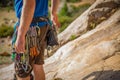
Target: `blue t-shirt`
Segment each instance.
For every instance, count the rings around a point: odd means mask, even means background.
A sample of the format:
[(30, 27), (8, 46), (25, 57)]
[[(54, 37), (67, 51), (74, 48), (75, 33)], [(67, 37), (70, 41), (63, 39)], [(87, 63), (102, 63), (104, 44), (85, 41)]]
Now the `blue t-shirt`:
[[(48, 0), (36, 0), (35, 12), (34, 13), (34, 19), (35, 17), (48, 16)], [(20, 19), (21, 15), (22, 8), (23, 4), (23, 0), (15, 0), (15, 10), (17, 18)], [(45, 25), (46, 24), (48, 23), (44, 22), (38, 22), (40, 23), (35, 24), (37, 23), (31, 23), (31, 26), (35, 26), (36, 25), (40, 26), (40, 27)], [(19, 22), (16, 23), (19, 25)]]

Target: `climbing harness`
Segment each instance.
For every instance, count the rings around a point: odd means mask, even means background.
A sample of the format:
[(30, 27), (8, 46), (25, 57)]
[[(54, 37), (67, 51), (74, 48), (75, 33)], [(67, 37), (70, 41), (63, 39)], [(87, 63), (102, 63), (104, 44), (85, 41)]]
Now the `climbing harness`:
[[(33, 68), (32, 69), (33, 62), (30, 58), (34, 59), (35, 57), (39, 55), (40, 52), (39, 51), (41, 50), (41, 46), (40, 45), (43, 39), (40, 40), (41, 29), (40, 28), (38, 25), (38, 24), (37, 22), (37, 26), (30, 27), (27, 33), (25, 38), (26, 42), (24, 43), (26, 43), (25, 50), (27, 50), (23, 53), (16, 53), (15, 50), (15, 43), (17, 36), (17, 29), (15, 29), (15, 31), (13, 35), (12, 41), (12, 45), (13, 51), (11, 57), (14, 62), (15, 62), (15, 66), (13, 67), (15, 67), (15, 71), (18, 76), (22, 78), (24, 78), (30, 75), (31, 72)], [(39, 17), (35, 19), (34, 18), (32, 22), (46, 21), (48, 23), (48, 27), (46, 28), (49, 28), (47, 32), (45, 32), (47, 41), (47, 46), (51, 46), (58, 45), (57, 40), (57, 38), (55, 38), (54, 30), (52, 28), (52, 22), (47, 18), (43, 18)], [(49, 56), (48, 52), (47, 55)]]
[[(15, 66), (13, 67), (15, 67), (15, 71), (18, 76), (22, 78), (24, 78), (30, 75), (30, 74), (32, 70), (32, 62), (29, 61), (30, 56), (33, 58), (38, 55), (37, 45), (36, 41), (38, 40), (36, 40), (37, 36), (37, 32), (35, 27), (31, 27), (26, 36), (26, 40), (25, 38), (26, 42), (26, 44), (25, 49), (26, 47), (25, 51), (26, 49), (25, 53), (16, 53), (15, 48), (15, 44), (14, 46), (16, 39), (17, 38), (13, 38), (12, 43), (13, 51), (11, 57), (14, 62), (15, 62)], [(16, 37), (17, 36), (17, 32), (16, 30), (13, 37)]]
[[(15, 62), (15, 66), (14, 67), (15, 67), (15, 71), (17, 75), (22, 78), (25, 78), (25, 77), (29, 76), (32, 70), (32, 65), (30, 64), (30, 62), (29, 62), (29, 54), (26, 53), (17, 53), (15, 52), (15, 48), (13, 48), (13, 52), (12, 52), (11, 58), (12, 58), (12, 60)], [(27, 41), (26, 41), (26, 45), (28, 45)], [(27, 48), (26, 48), (26, 52), (27, 52)], [(26, 37), (27, 38), (27, 37)], [(26, 40), (27, 40), (27, 39)]]

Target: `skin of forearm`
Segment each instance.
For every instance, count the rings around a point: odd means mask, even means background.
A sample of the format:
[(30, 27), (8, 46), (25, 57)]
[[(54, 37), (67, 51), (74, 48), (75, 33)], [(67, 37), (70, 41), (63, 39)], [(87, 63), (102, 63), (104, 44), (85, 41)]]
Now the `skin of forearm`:
[(18, 37), (20, 37), (25, 36), (28, 30), (32, 20), (34, 14), (35, 6), (35, 0), (23, 0), (23, 5), (22, 12), (20, 20), (20, 25), (18, 29)]
[(51, 15), (54, 14), (58, 13), (57, 12), (58, 7), (60, 0), (51, 0), (51, 4), (52, 2), (51, 7)]

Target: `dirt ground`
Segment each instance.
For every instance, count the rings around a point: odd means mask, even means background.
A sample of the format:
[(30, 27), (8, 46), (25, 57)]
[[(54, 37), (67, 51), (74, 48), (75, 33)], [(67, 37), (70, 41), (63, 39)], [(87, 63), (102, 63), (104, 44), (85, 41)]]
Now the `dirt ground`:
[[(0, 64), (0, 68), (4, 67), (8, 65), (12, 62), (10, 57), (11, 51), (12, 53), (10, 42), (11, 44), (11, 39), (9, 38), (10, 39), (6, 38), (0, 38)], [(2, 55), (7, 55), (5, 56), (1, 56)]]
[(0, 9), (0, 25), (3, 24), (5, 24), (13, 26), (15, 22), (17, 19), (15, 15), (15, 12), (12, 10), (10, 10), (10, 11), (3, 8), (4, 9)]

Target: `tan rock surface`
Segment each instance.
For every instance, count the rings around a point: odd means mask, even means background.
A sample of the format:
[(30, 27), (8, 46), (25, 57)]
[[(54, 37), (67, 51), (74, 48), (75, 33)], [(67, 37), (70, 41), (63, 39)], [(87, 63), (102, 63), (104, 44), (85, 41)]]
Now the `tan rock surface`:
[[(111, 10), (107, 12), (111, 13), (109, 15), (105, 14), (108, 17), (101, 15), (97, 16), (97, 18), (94, 15), (93, 18), (94, 19), (96, 18), (96, 22), (99, 21), (95, 26), (92, 25), (93, 28), (92, 29), (88, 31), (88, 28), (92, 26), (90, 25), (88, 26), (89, 21), (87, 21), (90, 19), (89, 16), (91, 12), (93, 11), (93, 13), (97, 4), (98, 6), (98, 3), (104, 3), (110, 1), (120, 1), (118, 0), (104, 0), (97, 0), (97, 2), (92, 5), (86, 12), (72, 23), (64, 32), (59, 35), (59, 41), (64, 45), (59, 48), (54, 55), (49, 58), (44, 62), (46, 62), (44, 66), (45, 67), (46, 79), (47, 80), (53, 80), (56, 78), (60, 80), (120, 80), (120, 7), (111, 8)], [(13, 67), (13, 65), (9, 65), (11, 66), (1, 69), (0, 70), (0, 80), (8, 80), (12, 79)], [(72, 34), (77, 35), (78, 33), (78, 38), (72, 41), (68, 42), (71, 35), (74, 35)], [(110, 11), (114, 9), (116, 10), (112, 12)], [(102, 18), (102, 20), (98, 20)], [(96, 14), (101, 14), (99, 13), (98, 13)], [(90, 21), (91, 23), (92, 21), (92, 20)], [(69, 31), (70, 29), (71, 31), (71, 32)]]
[[(120, 13), (120, 8), (116, 7), (119, 8), (114, 12), (116, 13), (111, 14), (104, 20), (99, 23), (93, 30), (89, 31), (88, 31), (84, 34), (76, 39), (70, 42), (69, 42), (61, 47), (57, 51), (53, 56), (46, 60), (46, 63), (45, 68), (47, 76), (47, 80), (51, 80), (54, 78), (60, 78), (64, 80), (120, 80)], [(72, 23), (64, 32), (59, 35), (59, 38), (60, 42), (65, 43), (68, 41), (69, 41), (70, 35), (75, 34), (80, 34), (81, 29), (84, 29), (81, 31), (87, 30), (88, 26), (89, 27), (86, 22), (88, 22), (88, 18), (86, 19), (88, 12), (90, 9), (93, 11), (96, 4), (100, 3), (100, 0), (98, 0), (93, 6), (89, 9), (81, 16)], [(83, 25), (80, 27), (78, 26)], [(107, 1), (107, 0), (105, 1), (106, 3)], [(112, 11), (108, 12), (111, 13), (111, 12)]]

